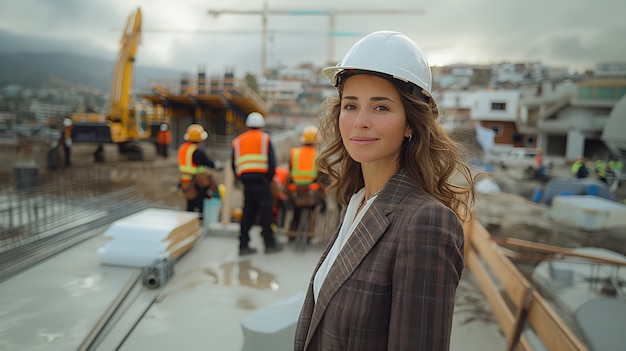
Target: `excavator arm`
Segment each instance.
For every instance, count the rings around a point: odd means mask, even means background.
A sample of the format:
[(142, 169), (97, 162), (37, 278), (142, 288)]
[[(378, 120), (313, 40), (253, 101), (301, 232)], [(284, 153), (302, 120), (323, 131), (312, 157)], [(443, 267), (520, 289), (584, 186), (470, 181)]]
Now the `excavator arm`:
[(120, 42), (120, 48), (113, 72), (109, 113), (74, 113), (71, 118), (74, 123), (72, 130), (72, 140), (77, 144), (95, 147), (96, 160), (115, 160), (118, 153), (128, 154), (128, 158), (149, 160), (154, 158), (156, 151), (155, 144), (151, 141), (153, 126), (143, 110), (136, 114), (134, 101), (131, 100), (135, 57), (141, 37), (141, 26), (142, 18), (141, 9), (137, 8), (128, 18)]
[(132, 86), (134, 64), (137, 47), (140, 42), (141, 30), (141, 11), (139, 7), (137, 11), (129, 16), (120, 41), (121, 46), (116, 63), (113, 74), (111, 93), (110, 112), (108, 119), (113, 123), (111, 132), (113, 141), (120, 141), (142, 137), (145, 132), (137, 127), (139, 126), (130, 119), (135, 119), (131, 115), (131, 103), (130, 99)]

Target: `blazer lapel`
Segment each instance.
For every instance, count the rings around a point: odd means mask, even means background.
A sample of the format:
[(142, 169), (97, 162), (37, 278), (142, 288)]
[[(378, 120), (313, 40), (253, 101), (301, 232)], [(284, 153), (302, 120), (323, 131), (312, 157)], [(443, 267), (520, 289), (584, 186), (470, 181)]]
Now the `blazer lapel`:
[[(353, 272), (354, 272), (361, 262), (385, 231), (389, 224), (387, 214), (392, 208), (391, 204), (384, 200), (391, 197), (384, 197), (383, 190), (376, 201), (374, 201), (344, 246), (331, 267), (319, 293), (318, 298), (314, 305), (306, 341), (305, 348), (306, 349), (332, 297)], [(324, 256), (325, 257), (329, 251), (325, 251)], [(319, 264), (314, 273), (316, 274)]]
[[(306, 351), (331, 299), (341, 286), (356, 269), (375, 244), (385, 232), (389, 225), (388, 214), (394, 211), (396, 204), (406, 196), (415, 196), (415, 188), (405, 170), (401, 169), (392, 177), (359, 223), (334, 262), (320, 290), (317, 301), (313, 303), (312, 282), (309, 287), (309, 297), (305, 303), (305, 307), (311, 319), (308, 330), (304, 348)], [(331, 240), (332, 243), (328, 245), (313, 274), (315, 275), (322, 262), (327, 255), (338, 234), (338, 229)]]

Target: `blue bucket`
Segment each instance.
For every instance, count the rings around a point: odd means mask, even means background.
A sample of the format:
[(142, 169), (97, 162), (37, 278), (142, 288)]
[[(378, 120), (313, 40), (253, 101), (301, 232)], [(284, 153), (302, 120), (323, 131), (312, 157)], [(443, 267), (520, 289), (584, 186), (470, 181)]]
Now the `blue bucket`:
[(589, 195), (599, 196), (599, 186), (595, 184), (592, 184), (588, 186), (586, 191), (588, 196)]
[(534, 190), (532, 197), (532, 201), (536, 203), (540, 203), (543, 196), (543, 192), (541, 188), (538, 188)]
[(206, 226), (210, 225), (212, 223), (217, 223), (219, 218), (220, 211), (221, 205), (221, 200), (214, 198), (209, 199), (205, 199), (203, 206), (203, 212), (204, 222)]

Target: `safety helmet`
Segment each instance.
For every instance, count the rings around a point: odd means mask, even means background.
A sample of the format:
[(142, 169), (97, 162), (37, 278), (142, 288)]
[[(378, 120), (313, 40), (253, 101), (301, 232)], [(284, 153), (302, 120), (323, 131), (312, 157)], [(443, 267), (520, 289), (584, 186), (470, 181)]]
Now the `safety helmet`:
[(164, 123), (160, 125), (160, 130), (162, 131), (166, 131), (168, 128), (167, 124)]
[(66, 127), (68, 127), (72, 125), (72, 122), (71, 118), (67, 117), (63, 119), (63, 125)]
[(245, 123), (247, 127), (254, 128), (261, 128), (265, 126), (265, 122), (264, 118), (260, 113), (256, 112), (252, 112), (247, 116), (246, 123)]
[(350, 70), (369, 71), (376, 73), (382, 73), (404, 82), (409, 82), (424, 90), (432, 98), (432, 77), (430, 67), (424, 54), (418, 45), (404, 34), (392, 31), (379, 31), (370, 34), (359, 40), (336, 66), (324, 68), (322, 72), (330, 81), (333, 85), (338, 86), (341, 72)]
[(318, 128), (314, 126), (308, 126), (303, 129), (303, 130), (302, 134), (300, 138), (301, 143), (306, 144), (311, 144), (315, 143), (316, 138), (318, 130)]
[(204, 129), (202, 125), (198, 124), (191, 124), (187, 129), (186, 133), (184, 134), (184, 138), (186, 141), (193, 142), (200, 142), (205, 140), (208, 138), (208, 134)]

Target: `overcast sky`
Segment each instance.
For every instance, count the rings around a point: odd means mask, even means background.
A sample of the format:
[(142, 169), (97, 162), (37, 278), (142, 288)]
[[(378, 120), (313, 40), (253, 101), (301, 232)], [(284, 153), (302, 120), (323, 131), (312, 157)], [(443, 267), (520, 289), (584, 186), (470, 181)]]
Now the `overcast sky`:
[[(267, 0), (269, 12), (268, 23), (267, 65), (272, 68), (278, 65), (293, 66), (306, 62), (322, 66), (326, 64), (330, 53), (329, 47), (330, 15), (277, 15), (270, 12), (282, 10), (314, 10), (335, 11), (335, 31), (347, 34), (334, 37), (332, 61), (337, 63), (359, 37), (378, 30), (394, 30), (406, 33), (422, 47), (431, 64), (472, 63), (485, 64), (498, 62), (539, 61), (549, 65), (567, 67), (574, 71), (594, 68), (596, 63), (626, 61), (626, 0), (441, 0), (437, 1), (401, 0), (374, 1), (370, 0)], [(228, 67), (234, 67), (236, 76), (242, 76), (247, 72), (258, 74), (261, 67), (262, 15), (225, 14), (215, 17), (208, 14), (208, 10), (241, 10), (262, 11), (264, 0), (134, 0), (0, 0), (0, 53), (64, 51), (114, 60), (119, 49), (119, 40), (127, 18), (137, 7), (141, 7), (143, 18), (142, 41), (137, 54), (137, 65), (174, 69), (194, 73), (203, 65), (208, 74), (220, 74)], [(405, 14), (382, 14), (380, 10), (401, 11)], [(350, 14), (351, 10), (368, 12), (368, 14)]]

